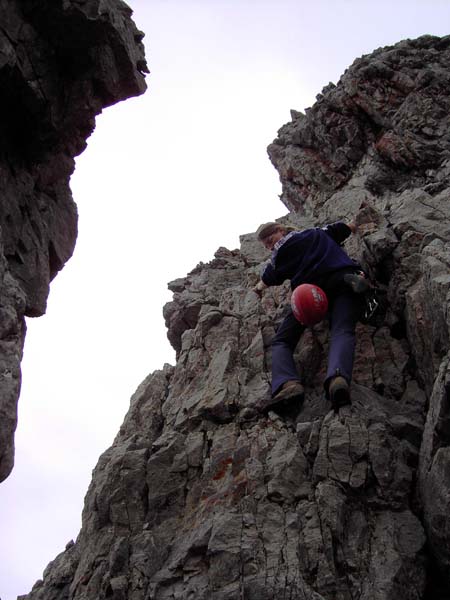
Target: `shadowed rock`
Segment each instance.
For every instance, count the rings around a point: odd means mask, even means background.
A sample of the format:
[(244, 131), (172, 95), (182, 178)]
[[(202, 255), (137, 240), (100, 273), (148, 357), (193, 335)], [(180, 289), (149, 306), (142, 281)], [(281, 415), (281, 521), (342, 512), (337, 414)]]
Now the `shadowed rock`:
[(77, 212), (68, 182), (74, 169), (74, 157), (85, 149), (87, 139), (95, 127), (95, 117), (105, 107), (131, 96), (143, 93), (146, 87), (143, 73), (147, 72), (141, 34), (132, 21), (130, 8), (119, 0), (112, 0), (107, 3), (96, 0), (55, 2), (50, 0), (41, 2), (4, 0), (0, 4), (0, 287), (0, 482), (11, 472), (14, 458), (14, 435), (17, 419), (17, 402), (20, 386), (20, 367), (25, 329), (24, 316), (41, 316), (45, 311), (50, 282), (73, 253), (77, 232)]

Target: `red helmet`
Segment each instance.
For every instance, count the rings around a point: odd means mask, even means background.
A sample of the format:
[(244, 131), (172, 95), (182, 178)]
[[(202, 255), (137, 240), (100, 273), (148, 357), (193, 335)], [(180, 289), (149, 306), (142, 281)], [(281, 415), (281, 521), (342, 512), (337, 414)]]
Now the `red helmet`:
[(324, 291), (318, 286), (310, 284), (302, 284), (293, 291), (291, 298), (291, 305), (293, 313), (297, 320), (306, 325), (313, 325), (321, 321), (326, 315), (328, 308), (328, 300)]

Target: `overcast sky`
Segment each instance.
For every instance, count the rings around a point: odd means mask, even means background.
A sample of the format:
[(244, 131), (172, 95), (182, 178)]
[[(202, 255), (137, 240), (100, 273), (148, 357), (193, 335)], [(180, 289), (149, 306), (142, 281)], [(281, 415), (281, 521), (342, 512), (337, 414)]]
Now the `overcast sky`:
[(255, 230), (260, 222), (276, 219), (287, 212), (277, 197), (281, 192), (278, 176), (267, 157), (266, 148), (282, 125), (290, 120), (290, 109), (304, 110), (330, 81), (335, 83), (354, 59), (379, 47), (424, 34), (446, 35), (450, 16), (448, 0), (423, 1), (305, 0), (132, 0), (137, 26), (144, 31), (149, 74), (147, 94), (104, 110), (85, 152), (78, 159), (71, 186), (79, 211), (79, 237), (73, 258), (53, 282), (46, 316), (28, 322), (14, 472), (0, 487), (0, 600), (14, 600), (18, 594), (27, 594), (46, 566), (78, 534), (83, 500), (99, 455), (111, 444), (127, 410), (130, 396), (144, 377), (167, 362), (174, 364), (174, 353), (168, 344), (162, 314), (163, 304), (171, 299), (166, 282), (185, 275), (200, 261), (208, 262), (218, 247), (238, 248), (238, 235)]

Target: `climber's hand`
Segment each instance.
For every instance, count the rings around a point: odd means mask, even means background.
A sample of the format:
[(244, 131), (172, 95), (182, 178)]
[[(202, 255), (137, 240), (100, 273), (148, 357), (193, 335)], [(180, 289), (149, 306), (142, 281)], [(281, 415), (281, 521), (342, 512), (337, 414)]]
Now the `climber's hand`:
[(347, 225), (350, 229), (353, 234), (355, 234), (357, 230), (357, 225), (355, 221), (354, 220), (352, 221), (347, 223)]
[(265, 283), (261, 280), (260, 280), (257, 285), (253, 287), (253, 290), (260, 298), (262, 295), (263, 290), (267, 287)]

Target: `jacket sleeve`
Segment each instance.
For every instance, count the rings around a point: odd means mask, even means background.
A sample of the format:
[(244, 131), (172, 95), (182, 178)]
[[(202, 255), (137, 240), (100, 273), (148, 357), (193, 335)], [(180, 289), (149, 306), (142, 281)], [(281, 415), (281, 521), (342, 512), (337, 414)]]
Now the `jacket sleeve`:
[(334, 241), (340, 245), (350, 236), (352, 232), (350, 228), (344, 222), (340, 221), (335, 223), (327, 225), (323, 229)]
[(263, 267), (261, 273), (261, 278), (264, 283), (268, 286), (282, 285), (284, 279), (280, 282), (280, 278), (277, 273), (271, 262), (269, 260)]

